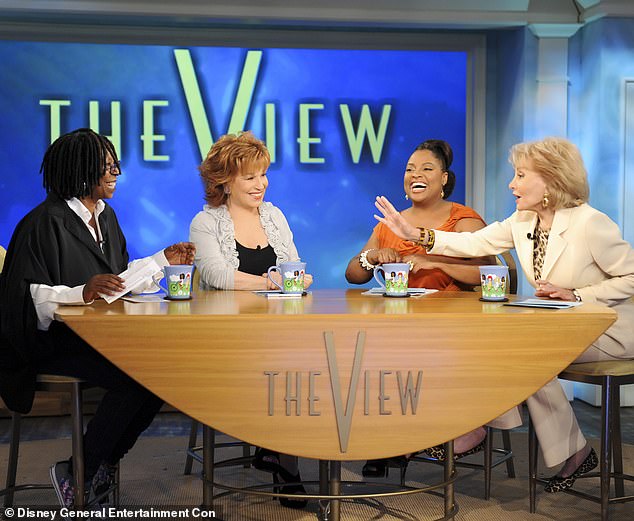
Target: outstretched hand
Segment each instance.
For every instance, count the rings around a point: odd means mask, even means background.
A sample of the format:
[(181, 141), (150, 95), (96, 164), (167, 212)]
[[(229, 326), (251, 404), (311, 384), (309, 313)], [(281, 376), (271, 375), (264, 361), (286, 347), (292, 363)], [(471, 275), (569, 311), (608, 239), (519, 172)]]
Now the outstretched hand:
[(165, 248), (164, 253), (170, 265), (189, 264), (189, 265), (193, 264), (195, 252), (196, 249), (194, 244), (190, 242), (180, 242)]
[(404, 240), (417, 241), (420, 236), (419, 230), (415, 227), (407, 222), (389, 201), (385, 196), (377, 196), (375, 203), (376, 208), (383, 214), (383, 217), (375, 214), (374, 217), (380, 222), (384, 224), (395, 234)]
[(101, 295), (106, 295), (110, 296), (125, 289), (124, 283), (124, 279), (114, 274), (98, 274), (91, 277), (85, 285), (82, 294), (85, 303), (90, 302), (101, 297)]

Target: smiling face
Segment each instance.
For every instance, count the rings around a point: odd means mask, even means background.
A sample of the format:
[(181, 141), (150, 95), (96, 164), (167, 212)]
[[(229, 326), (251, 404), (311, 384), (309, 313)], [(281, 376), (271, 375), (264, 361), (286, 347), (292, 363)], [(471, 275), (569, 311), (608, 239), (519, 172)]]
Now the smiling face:
[(110, 154), (106, 154), (106, 163), (104, 173), (100, 178), (98, 184), (92, 189), (91, 197), (95, 202), (99, 199), (111, 199), (113, 196), (116, 188), (117, 178), (121, 173), (118, 162), (115, 161)]
[(234, 205), (249, 209), (257, 209), (263, 201), (266, 190), (268, 186), (267, 169), (260, 166), (247, 166), (238, 173), (238, 174), (228, 185), (230, 192), (227, 202), (228, 207)]
[(441, 198), (442, 189), (447, 180), (448, 174), (443, 170), (442, 163), (430, 150), (417, 150), (410, 157), (406, 166), (404, 178), (404, 191), (412, 202), (419, 202), (428, 200), (433, 201), (437, 200)]
[(542, 203), (544, 198), (544, 194), (548, 192), (547, 186), (541, 175), (535, 168), (533, 162), (530, 158), (524, 158), (516, 163), (514, 176), (509, 184), (509, 188), (516, 199), (516, 206), (517, 210), (531, 210), (540, 213), (544, 210)]

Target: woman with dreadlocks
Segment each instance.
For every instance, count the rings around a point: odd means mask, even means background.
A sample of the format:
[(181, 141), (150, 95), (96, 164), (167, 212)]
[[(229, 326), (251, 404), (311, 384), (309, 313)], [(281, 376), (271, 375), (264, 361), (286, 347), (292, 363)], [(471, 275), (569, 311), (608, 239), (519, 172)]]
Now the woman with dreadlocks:
[[(41, 168), (47, 199), (23, 218), (14, 231), (0, 278), (0, 394), (10, 409), (24, 414), (32, 408), (36, 374), (41, 373), (78, 377), (107, 390), (96, 413), (87, 426), (84, 438), (84, 486), (87, 493), (91, 490), (97, 494), (109, 488), (116, 464), (133, 445), (141, 432), (147, 428), (163, 402), (101, 356), (64, 324), (52, 318), (59, 304), (87, 304), (105, 295), (112, 295), (124, 289), (141, 291), (155, 284), (151, 278), (134, 288), (126, 288), (118, 275), (129, 266), (125, 239), (113, 210), (104, 200), (112, 198), (120, 170), (116, 152), (111, 141), (89, 129), (79, 129), (58, 138), (46, 151)], [(166, 264), (192, 264), (195, 247), (190, 243), (178, 243), (140, 261), (154, 267), (157, 275)], [(67, 507), (75, 504), (75, 482), (70, 461), (63, 461), (51, 466), (51, 478), (61, 504)], [(76, 502), (82, 504), (85, 497)]]

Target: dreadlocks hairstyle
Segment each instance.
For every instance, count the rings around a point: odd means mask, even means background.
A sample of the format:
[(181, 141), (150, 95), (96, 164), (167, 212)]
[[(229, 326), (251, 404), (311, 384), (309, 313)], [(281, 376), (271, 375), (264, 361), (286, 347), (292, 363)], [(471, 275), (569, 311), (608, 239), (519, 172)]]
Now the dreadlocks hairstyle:
[(47, 193), (52, 192), (64, 199), (79, 198), (89, 196), (105, 172), (107, 154), (109, 154), (118, 166), (118, 159), (113, 145), (107, 138), (87, 128), (81, 128), (58, 137), (48, 148), (44, 156), (40, 170), (43, 175), (43, 185)]
[(442, 140), (431, 139), (425, 141), (416, 147), (415, 151), (422, 150), (428, 150), (441, 162), (443, 171), (447, 172), (448, 175), (446, 184), (443, 187), (444, 197), (442, 198), (447, 199), (451, 194), (455, 186), (456, 178), (455, 173), (449, 169), (453, 161), (453, 152), (450, 145), (446, 141)]

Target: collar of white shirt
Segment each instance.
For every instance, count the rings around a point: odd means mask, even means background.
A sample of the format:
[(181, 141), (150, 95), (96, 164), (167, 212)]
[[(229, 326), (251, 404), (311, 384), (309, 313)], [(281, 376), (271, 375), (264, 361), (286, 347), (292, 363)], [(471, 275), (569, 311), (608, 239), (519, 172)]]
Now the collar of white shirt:
[(98, 236), (93, 227), (89, 223), (92, 216), (91, 212), (90, 212), (78, 198), (74, 197), (74, 198), (66, 200), (66, 202), (70, 209), (80, 217), (95, 240), (96, 242), (100, 243), (102, 236), (99, 224), (99, 216), (105, 208), (105, 203), (100, 198), (97, 202), (95, 210), (95, 220), (98, 232)]

